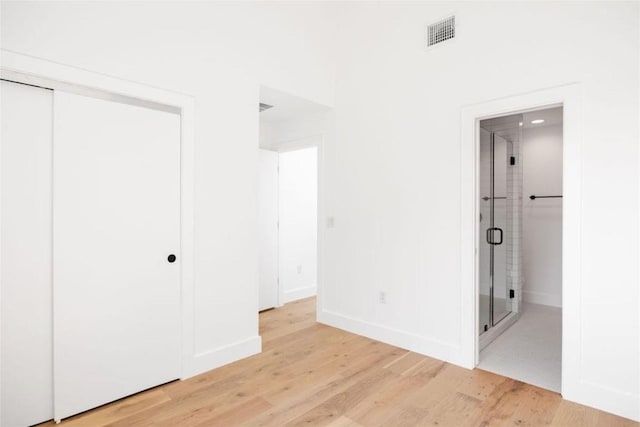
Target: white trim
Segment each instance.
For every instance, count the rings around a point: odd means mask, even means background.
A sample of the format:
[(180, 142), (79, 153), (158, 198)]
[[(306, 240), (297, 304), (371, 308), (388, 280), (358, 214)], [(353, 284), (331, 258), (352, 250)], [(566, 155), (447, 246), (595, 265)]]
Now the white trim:
[(279, 153), (275, 151), (277, 155), (277, 172), (276, 176), (277, 180), (277, 198), (276, 202), (277, 214), (277, 238), (276, 236), (277, 244), (276, 266), (277, 284), (276, 307), (282, 307), (285, 303), (283, 299), (281, 282), (280, 279), (281, 276), (280, 271), (281, 248), (280, 227), (280, 158)]
[[(324, 276), (325, 268), (324, 264), (325, 256), (324, 254), (327, 228), (325, 218), (326, 218), (325, 179), (326, 175), (325, 166), (326, 151), (327, 147), (326, 140), (326, 134), (322, 134), (317, 149), (317, 232), (317, 255), (316, 278), (316, 321), (321, 323), (321, 315), (324, 305)], [(325, 129), (325, 132), (330, 132), (333, 136), (334, 117), (332, 114), (327, 121), (332, 129)]]
[(256, 354), (261, 352), (262, 346), (262, 341), (260, 336), (256, 336), (241, 340), (234, 343), (213, 349), (200, 353), (194, 355), (193, 362), (191, 369), (191, 376), (197, 375), (225, 365)]
[(626, 418), (636, 421), (640, 420), (640, 404), (637, 393), (623, 392), (605, 385), (597, 384), (589, 381), (583, 380), (575, 390), (572, 390), (571, 397), (565, 396), (563, 390), (563, 397), (569, 400)]
[(580, 284), (581, 280), (581, 217), (582, 157), (581, 153), (582, 137), (582, 88), (580, 84), (575, 83), (494, 100), (464, 107), (461, 116), (461, 279), (462, 325), (461, 356), (465, 367), (472, 368), (477, 365), (479, 352), (478, 305), (477, 249), (478, 245), (477, 231), (478, 193), (478, 160), (479, 120), (509, 114), (560, 105), (564, 106), (563, 141), (563, 328), (562, 353), (562, 394), (568, 400), (578, 400), (582, 384), (581, 375), (580, 315), (581, 311)]
[(523, 290), (522, 292), (523, 296), (523, 301), (526, 303), (537, 304), (555, 307), (562, 308), (562, 294), (556, 294)]
[(317, 287), (314, 283), (313, 285), (303, 287), (299, 287), (294, 289), (283, 292), (283, 304), (314, 296), (317, 294)]
[(389, 327), (381, 324), (372, 322), (341, 314), (327, 310), (318, 313), (318, 322), (334, 327), (408, 350), (422, 354), (427, 354), (431, 357), (445, 361), (451, 361), (456, 359), (459, 348), (454, 345)]
[(118, 103), (122, 103), (166, 112), (180, 115), (180, 108), (173, 106), (114, 93), (59, 81), (39, 76), (12, 71), (4, 68), (2, 78), (11, 81), (15, 81), (26, 84), (53, 90), (57, 90), (75, 94), (87, 97), (95, 98)]
[(194, 285), (194, 202), (195, 198), (194, 189), (195, 146), (194, 125), (194, 100), (192, 96), (102, 74), (6, 50), (0, 48), (0, 70), (19, 73), (35, 79), (41, 78), (131, 98), (175, 107), (180, 110), (181, 120), (181, 253), (182, 359), (181, 380), (195, 375), (200, 366), (196, 359), (194, 343)]

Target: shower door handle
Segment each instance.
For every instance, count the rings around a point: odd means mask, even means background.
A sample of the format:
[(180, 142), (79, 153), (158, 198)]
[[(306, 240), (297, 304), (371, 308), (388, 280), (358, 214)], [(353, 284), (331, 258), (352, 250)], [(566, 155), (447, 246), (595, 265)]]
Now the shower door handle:
[[(486, 240), (488, 244), (495, 245), (501, 245), (503, 242), (503, 231), (501, 228), (495, 227), (491, 227), (493, 228), (488, 228), (486, 231)], [(494, 239), (495, 233), (495, 231), (499, 231), (500, 235), (500, 239), (496, 242)]]
[(495, 230), (500, 232), (500, 240), (498, 242), (494, 242), (494, 245), (501, 245), (503, 242), (503, 230), (501, 228), (497, 228), (496, 226)]

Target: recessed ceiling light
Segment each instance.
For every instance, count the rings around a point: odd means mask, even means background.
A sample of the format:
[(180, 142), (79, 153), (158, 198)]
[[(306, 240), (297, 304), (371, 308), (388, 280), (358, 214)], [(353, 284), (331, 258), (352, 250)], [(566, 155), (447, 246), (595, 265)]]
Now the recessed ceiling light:
[(543, 119), (535, 119), (537, 120), (532, 120), (531, 123), (534, 124), (539, 124), (544, 123), (545, 120)]
[(519, 122), (519, 126), (522, 127), (523, 126), (523, 122)]

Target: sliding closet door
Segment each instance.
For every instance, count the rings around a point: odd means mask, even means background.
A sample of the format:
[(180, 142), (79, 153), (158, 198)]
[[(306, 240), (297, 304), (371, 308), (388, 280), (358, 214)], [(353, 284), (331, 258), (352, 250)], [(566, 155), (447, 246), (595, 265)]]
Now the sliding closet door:
[(2, 204), (1, 223), (1, 268), (0, 286), (1, 316), (0, 325), (1, 350), (0, 361), (1, 413), (0, 426), (28, 426), (53, 418), (52, 365), (51, 201), (52, 91), (14, 83), (2, 81), (0, 85), (1, 95)]
[(54, 418), (60, 419), (180, 377), (180, 168), (180, 120), (178, 115), (131, 105), (60, 92), (56, 92), (54, 99), (54, 195), (53, 202), (54, 234), (53, 256), (54, 266)]

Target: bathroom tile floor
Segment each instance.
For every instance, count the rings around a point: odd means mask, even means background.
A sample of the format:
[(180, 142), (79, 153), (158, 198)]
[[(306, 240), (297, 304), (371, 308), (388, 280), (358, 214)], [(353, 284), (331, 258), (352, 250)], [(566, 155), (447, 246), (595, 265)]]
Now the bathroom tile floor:
[(479, 368), (546, 389), (557, 392), (561, 390), (561, 374), (562, 312), (561, 308), (525, 303), (519, 320), (480, 352), (480, 359)]

